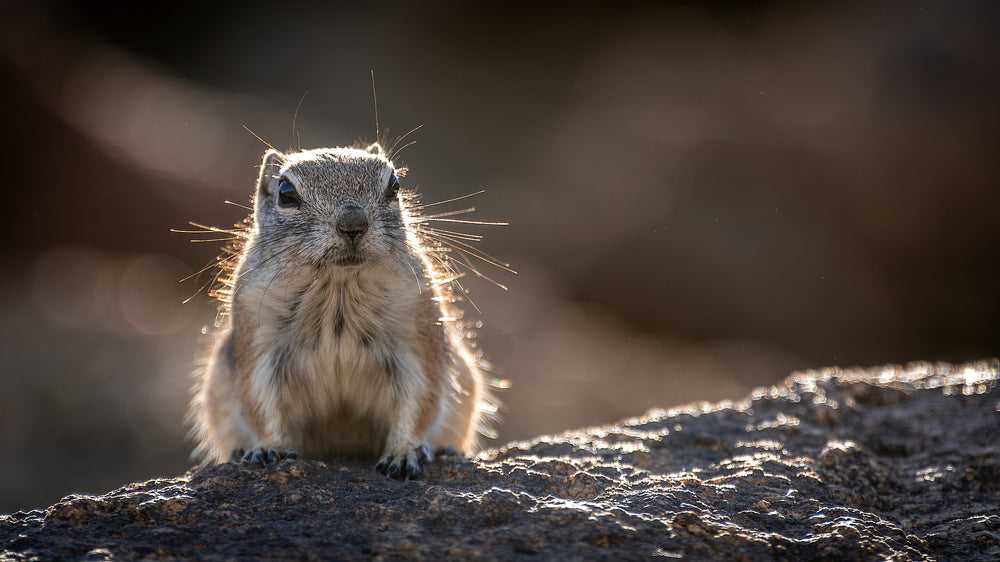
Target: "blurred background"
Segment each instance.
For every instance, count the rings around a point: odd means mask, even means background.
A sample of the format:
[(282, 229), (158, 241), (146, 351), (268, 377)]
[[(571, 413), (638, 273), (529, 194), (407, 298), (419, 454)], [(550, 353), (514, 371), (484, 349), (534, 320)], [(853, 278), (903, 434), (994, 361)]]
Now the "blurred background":
[(479, 340), (501, 376), (512, 381), (498, 443), (640, 415), (648, 408), (741, 398), (754, 386), (773, 383), (794, 370), (826, 366), (982, 359), (1000, 353), (1000, 164), (1000, 4), (911, 2), (615, 4), (559, 3), (395, 3), (23, 2), (0, 2), (0, 159), (5, 178), (0, 279), (0, 512), (47, 505), (70, 492), (101, 493), (134, 480), (177, 475), (190, 466), (183, 419), (195, 360), (202, 352), (216, 307), (199, 287), (211, 277), (179, 282), (217, 257), (220, 245), (169, 232), (191, 221), (225, 227), (242, 219), (249, 199), (264, 146), (244, 126), (278, 148), (348, 145), (375, 137), (370, 71), (376, 72), (381, 139), (390, 143), (420, 124), (396, 163), (410, 167), (405, 183), (433, 202), (485, 189), (487, 193), (451, 206), (475, 205), (477, 219), (510, 221), (510, 227), (467, 228), (486, 237), (480, 248), (515, 266), (518, 276), (484, 266), (509, 292), (475, 279), (467, 282), (484, 323)]

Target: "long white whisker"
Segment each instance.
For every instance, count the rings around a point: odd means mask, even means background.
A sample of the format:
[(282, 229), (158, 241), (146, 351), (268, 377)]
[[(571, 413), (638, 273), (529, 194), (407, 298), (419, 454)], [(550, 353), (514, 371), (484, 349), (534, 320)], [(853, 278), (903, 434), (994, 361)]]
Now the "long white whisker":
[(276, 150), (271, 144), (266, 141), (245, 125), (242, 125), (244, 129), (258, 140), (272, 150)]
[(217, 227), (206, 226), (189, 220), (189, 225), (202, 229), (197, 231), (190, 231), (174, 229), (170, 229), (170, 232), (195, 234), (205, 232), (214, 232), (231, 234), (236, 235), (240, 232), (238, 229), (225, 229)]
[(192, 243), (215, 242), (222, 242), (235, 240), (239, 239), (236, 237), (230, 237), (226, 238), (204, 239), (191, 239), (188, 241)]
[(482, 242), (483, 236), (479, 235), (457, 232), (444, 230), (428, 227), (424, 227), (420, 230), (439, 236), (446, 238), (451, 238), (474, 242)]
[(482, 314), (479, 308), (471, 298), (468, 291), (461, 284), (456, 278), (453, 282), (460, 290), (463, 294), (465, 299), (471, 304), (478, 314)]
[(210, 263), (206, 265), (199, 270), (179, 280), (179, 282), (183, 282), (201, 275), (203, 273), (223, 263), (232, 258), (230, 257), (226, 258), (218, 258)]
[(432, 206), (449, 203), (478, 195), (485, 193), (486, 189), (464, 195), (450, 199), (431, 203), (414, 205), (413, 208), (417, 209), (421, 209)]
[(447, 222), (465, 224), (487, 226), (509, 226), (509, 223), (505, 222), (474, 221), (459, 219), (433, 218), (427, 218), (426, 220), (442, 222)]
[(468, 260), (468, 258), (464, 258), (464, 265), (475, 275), (493, 284), (503, 290), (508, 291), (508, 287), (487, 276), (480, 271), (471, 264)]
[(457, 215), (466, 214), (476, 211), (475, 207), (471, 207), (465, 209), (449, 211), (444, 212), (435, 214), (427, 215), (423, 215), (419, 217), (422, 221), (433, 220), (442, 217), (454, 216)]
[[(516, 271), (510, 268), (510, 264), (503, 262), (484, 252), (466, 243), (456, 240), (450, 240), (438, 238), (443, 243), (455, 249), (472, 256), (492, 265), (516, 275)], [(428, 234), (428, 236), (435, 237), (435, 235)], [(457, 245), (462, 247), (454, 246)]]
[(403, 140), (411, 134), (423, 127), (423, 124), (420, 124), (409, 131), (401, 137), (395, 141), (388, 151), (390, 155), (389, 160), (393, 160), (397, 153), (394, 152), (397, 145)]
[(396, 152), (392, 154), (392, 156), (390, 160), (394, 159), (406, 148), (416, 143), (418, 141), (414, 140), (406, 144), (399, 148)]

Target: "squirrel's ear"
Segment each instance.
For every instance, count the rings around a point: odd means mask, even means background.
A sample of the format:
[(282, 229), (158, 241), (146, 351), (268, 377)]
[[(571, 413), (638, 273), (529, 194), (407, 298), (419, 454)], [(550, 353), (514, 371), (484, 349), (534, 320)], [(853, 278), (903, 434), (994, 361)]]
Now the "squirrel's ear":
[(260, 172), (257, 185), (258, 193), (262, 192), (267, 195), (272, 194), (274, 185), (276, 185), (278, 178), (278, 172), (284, 163), (284, 155), (276, 150), (270, 149), (265, 152), (260, 168)]
[(366, 149), (369, 153), (377, 155), (382, 155), (384, 154), (383, 150), (381, 146), (378, 142), (376, 142), (369, 145)]

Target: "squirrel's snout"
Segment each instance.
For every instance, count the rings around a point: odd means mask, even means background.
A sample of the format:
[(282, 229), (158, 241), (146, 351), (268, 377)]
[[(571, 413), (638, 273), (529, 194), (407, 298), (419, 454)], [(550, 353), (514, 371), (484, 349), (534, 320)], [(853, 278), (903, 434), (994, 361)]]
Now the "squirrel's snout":
[(348, 205), (341, 214), (336, 224), (337, 230), (340, 236), (350, 243), (355, 243), (365, 234), (368, 229), (369, 223), (368, 218), (364, 210), (360, 207), (356, 205)]

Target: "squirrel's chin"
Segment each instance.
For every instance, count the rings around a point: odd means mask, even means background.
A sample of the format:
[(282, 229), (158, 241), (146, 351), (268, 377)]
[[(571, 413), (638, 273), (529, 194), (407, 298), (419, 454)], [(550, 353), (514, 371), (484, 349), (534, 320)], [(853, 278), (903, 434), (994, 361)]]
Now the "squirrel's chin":
[(367, 257), (357, 253), (353, 253), (336, 257), (331, 260), (334, 265), (341, 267), (356, 267), (361, 266), (370, 261)]
[(332, 248), (323, 255), (323, 261), (338, 267), (355, 267), (362, 266), (372, 260), (368, 253), (355, 248)]

